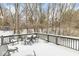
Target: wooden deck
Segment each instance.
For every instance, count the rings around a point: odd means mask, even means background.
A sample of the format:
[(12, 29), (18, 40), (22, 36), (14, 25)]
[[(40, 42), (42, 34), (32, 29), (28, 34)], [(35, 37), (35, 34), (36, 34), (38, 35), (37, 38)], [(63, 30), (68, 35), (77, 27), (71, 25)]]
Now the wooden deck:
[[(79, 53), (79, 37), (72, 37), (68, 36), (56, 35), (52, 34), (40, 33), (31, 33), (29, 34), (22, 34), (16, 35), (2, 36), (0, 38), (1, 38), (0, 41), (1, 41), (0, 48), (4, 45), (8, 45), (6, 46), (13, 48), (13, 47), (17, 47), (19, 51), (20, 52), (14, 51), (17, 53), (12, 53), (11, 51), (12, 54), (10, 55), (14, 55), (17, 56), (18, 55), (23, 56), (30, 55), (28, 56), (32, 55), (31, 56), (37, 55), (35, 56), (47, 55), (51, 56), (49, 55), (79, 55), (76, 53)], [(27, 36), (32, 36), (30, 38)], [(30, 52), (33, 54), (28, 54)], [(5, 50), (6, 51), (8, 48), (5, 49)], [(61, 53), (61, 54), (58, 53), (62, 52)], [(1, 53), (3, 53), (2, 51)], [(26, 51), (26, 55), (25, 53)], [(40, 42), (37, 42), (38, 41)], [(31, 44), (28, 44), (29, 43)]]
[(23, 42), (18, 42), (20, 43), (13, 46), (9, 46), (10, 48), (13, 47), (18, 47), (18, 52), (16, 51), (11, 53), (11, 56), (79, 56), (79, 51), (78, 51), (68, 48), (54, 44), (41, 39), (39, 39), (38, 42), (34, 43), (31, 45), (23, 45)]

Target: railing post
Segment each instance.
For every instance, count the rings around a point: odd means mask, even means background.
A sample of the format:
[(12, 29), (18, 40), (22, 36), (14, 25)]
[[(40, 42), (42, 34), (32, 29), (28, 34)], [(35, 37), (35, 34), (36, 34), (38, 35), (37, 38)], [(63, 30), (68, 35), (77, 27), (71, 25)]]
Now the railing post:
[(78, 41), (78, 52), (79, 50), (79, 39)]
[(9, 37), (9, 43), (11, 43), (11, 37)]
[(1, 37), (1, 45), (3, 45), (3, 39), (4, 39), (2, 35)]
[(56, 37), (56, 45), (60, 45), (58, 43), (58, 37)]
[(37, 38), (38, 38), (37, 33), (35, 33), (36, 37)]
[(49, 43), (49, 35), (47, 35), (47, 40)]

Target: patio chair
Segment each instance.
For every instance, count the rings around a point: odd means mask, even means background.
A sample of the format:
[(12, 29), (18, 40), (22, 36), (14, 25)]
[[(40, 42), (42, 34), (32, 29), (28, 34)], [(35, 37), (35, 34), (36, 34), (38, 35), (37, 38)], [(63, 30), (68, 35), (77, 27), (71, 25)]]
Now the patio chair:
[(8, 52), (13, 52), (13, 54), (16, 50), (18, 53), (18, 47), (16, 47), (8, 49)]
[(33, 35), (33, 39), (35, 43), (37, 40), (36, 38), (38, 37), (35, 35)]
[(6, 45), (1, 45), (0, 48), (0, 56), (10, 56), (10, 52), (8, 50), (8, 46)]

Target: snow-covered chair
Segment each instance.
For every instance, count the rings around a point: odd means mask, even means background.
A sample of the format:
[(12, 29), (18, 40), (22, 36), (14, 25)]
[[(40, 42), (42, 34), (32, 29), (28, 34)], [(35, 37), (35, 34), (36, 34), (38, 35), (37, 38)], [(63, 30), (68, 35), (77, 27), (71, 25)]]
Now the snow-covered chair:
[(32, 35), (27, 35), (27, 39), (31, 39)]
[(0, 56), (10, 56), (10, 54), (8, 50), (8, 46), (6, 45), (1, 45), (0, 48)]
[(36, 37), (38, 36), (31, 34), (33, 35), (27, 35), (27, 39), (25, 40), (25, 44), (31, 44), (35, 42), (36, 42)]
[(36, 40), (37, 36), (35, 35), (33, 35), (33, 38), (32, 38), (35, 43), (37, 39)]
[(8, 45), (8, 51), (10, 55), (11, 55), (16, 52), (20, 52), (18, 51), (18, 47), (10, 45)]
[(11, 39), (11, 42), (9, 42), (13, 44), (11, 45), (15, 45), (17, 42), (17, 40), (16, 39)]
[(27, 37), (24, 41), (24, 45), (29, 44), (31, 44), (30, 40), (31, 40), (32, 35), (27, 35)]
[(12, 46), (8, 46), (8, 51), (10, 54), (16, 52), (14, 51), (18, 52), (18, 47)]
[(26, 39), (24, 41), (24, 45), (28, 45), (27, 44), (29, 45), (30, 44), (30, 40)]

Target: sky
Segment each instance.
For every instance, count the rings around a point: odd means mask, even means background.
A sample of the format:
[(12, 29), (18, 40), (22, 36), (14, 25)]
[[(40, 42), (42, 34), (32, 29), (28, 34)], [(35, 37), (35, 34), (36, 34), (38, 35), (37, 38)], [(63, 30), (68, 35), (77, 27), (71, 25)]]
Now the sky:
[(79, 3), (79, 0), (0, 0), (0, 3)]
[[(8, 6), (12, 7), (11, 8), (11, 10), (14, 14), (15, 10), (14, 12), (14, 6), (11, 5), (14, 3), (7, 3), (9, 4), (3, 3), (5, 4), (1, 4), (5, 6), (2, 7), (6, 6), (4, 7), (9, 8)], [(42, 7), (43, 9), (44, 7), (44, 11), (47, 11), (48, 6), (47, 8), (48, 4), (48, 3), (44, 3)], [(79, 3), (76, 3), (76, 4), (75, 8), (78, 9), (79, 9)]]

